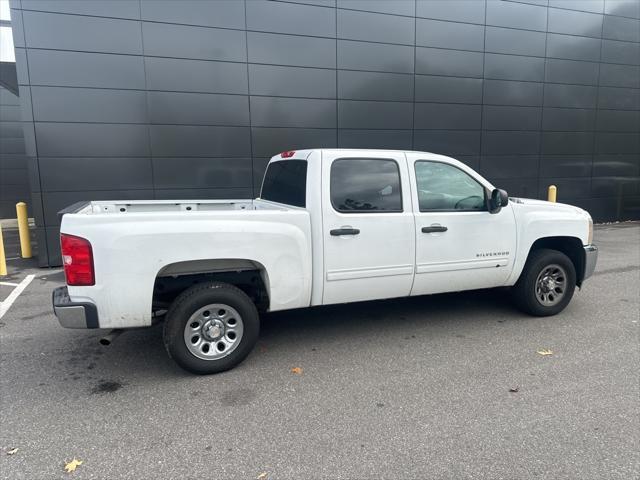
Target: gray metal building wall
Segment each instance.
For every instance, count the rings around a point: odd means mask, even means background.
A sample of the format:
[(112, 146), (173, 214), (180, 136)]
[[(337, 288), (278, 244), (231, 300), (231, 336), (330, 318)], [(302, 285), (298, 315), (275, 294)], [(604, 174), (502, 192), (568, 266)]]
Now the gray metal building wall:
[(19, 98), (12, 92), (0, 86), (0, 219), (17, 217), (15, 206), (17, 202), (23, 201), (30, 204), (30, 194), (27, 165), (21, 120)]
[(640, 217), (640, 4), (637, 0), (305, 0), (128, 1), (12, 0), (12, 17), (25, 134), (34, 180), (31, 185), (41, 245), (41, 265), (59, 263), (57, 210), (76, 201), (90, 199), (191, 198), (249, 197), (255, 195), (268, 157), (283, 150), (307, 147), (366, 147), (428, 150), (459, 158), (514, 195), (543, 198), (548, 184), (559, 185), (559, 200), (583, 206), (599, 221)]

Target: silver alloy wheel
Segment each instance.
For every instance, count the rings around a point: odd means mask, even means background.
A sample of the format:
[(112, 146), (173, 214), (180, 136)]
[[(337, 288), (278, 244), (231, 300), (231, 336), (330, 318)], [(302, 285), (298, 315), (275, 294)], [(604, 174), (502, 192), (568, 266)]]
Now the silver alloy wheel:
[(539, 303), (548, 307), (558, 304), (564, 297), (567, 285), (567, 275), (564, 268), (557, 264), (552, 264), (543, 268), (537, 278), (535, 285), (535, 294)]
[(185, 326), (184, 333), (184, 341), (189, 351), (198, 358), (205, 360), (217, 360), (227, 356), (237, 348), (241, 341), (243, 333), (243, 324), (242, 319), (237, 310), (226, 304), (209, 304), (199, 309), (192, 314)]

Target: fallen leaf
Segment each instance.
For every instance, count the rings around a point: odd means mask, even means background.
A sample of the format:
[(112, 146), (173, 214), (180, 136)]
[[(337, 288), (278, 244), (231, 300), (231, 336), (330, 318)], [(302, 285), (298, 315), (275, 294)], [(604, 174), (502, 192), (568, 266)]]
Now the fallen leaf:
[(294, 374), (301, 375), (303, 371), (304, 370), (300, 367), (293, 367), (291, 370), (292, 373)]
[(547, 349), (540, 349), (542, 350), (538, 350), (537, 353), (543, 356), (553, 355), (553, 353), (551, 350)]
[(16, 448), (18, 447), (11, 449), (7, 451), (6, 452), (7, 455), (13, 455), (17, 453), (19, 449), (20, 448)]
[(80, 461), (74, 458), (71, 462), (66, 463), (64, 467), (65, 471), (68, 473), (74, 472), (78, 466), (82, 465), (83, 461)]
[(257, 480), (263, 480), (267, 478), (267, 474), (268, 473), (264, 472), (259, 475), (258, 474)]
[(511, 388), (510, 387), (509, 392), (513, 393), (517, 393), (519, 390), (519, 388), (517, 387), (513, 388)]

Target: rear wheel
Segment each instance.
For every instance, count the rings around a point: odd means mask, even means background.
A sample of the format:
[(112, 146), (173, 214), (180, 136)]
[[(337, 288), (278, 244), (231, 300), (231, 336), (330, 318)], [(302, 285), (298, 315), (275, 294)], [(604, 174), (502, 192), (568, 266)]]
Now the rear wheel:
[(255, 305), (243, 291), (232, 285), (219, 282), (209, 282), (196, 285), (188, 289), (177, 297), (167, 313), (164, 328), (164, 343), (168, 353), (181, 367), (193, 373), (204, 374), (218, 373), (232, 368), (241, 362), (251, 351), (257, 340), (259, 332), (259, 317)]
[(576, 284), (576, 277), (575, 268), (572, 262), (564, 253), (549, 249), (540, 249), (531, 253), (526, 263), (523, 271), (517, 283), (513, 288), (513, 294), (516, 305), (524, 312), (535, 316), (547, 316), (554, 315), (562, 311), (569, 303), (573, 295)]

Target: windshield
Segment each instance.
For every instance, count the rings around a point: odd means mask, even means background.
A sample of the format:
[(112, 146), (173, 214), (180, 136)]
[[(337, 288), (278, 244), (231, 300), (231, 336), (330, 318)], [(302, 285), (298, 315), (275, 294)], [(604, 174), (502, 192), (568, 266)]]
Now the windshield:
[(267, 168), (263, 182), (261, 194), (262, 199), (294, 206), (299, 207), (305, 207), (307, 162), (304, 160), (284, 160), (270, 163)]

